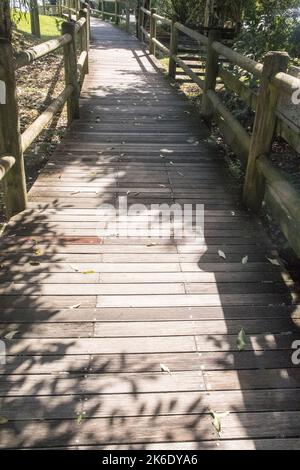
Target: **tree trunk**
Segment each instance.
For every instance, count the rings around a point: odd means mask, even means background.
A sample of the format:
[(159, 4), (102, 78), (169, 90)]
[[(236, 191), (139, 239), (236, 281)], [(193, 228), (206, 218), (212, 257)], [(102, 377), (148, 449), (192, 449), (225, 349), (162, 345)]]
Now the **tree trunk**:
[(6, 39), (10, 41), (11, 41), (12, 37), (12, 26), (10, 12), (10, 0), (2, 0), (0, 3), (0, 39)]

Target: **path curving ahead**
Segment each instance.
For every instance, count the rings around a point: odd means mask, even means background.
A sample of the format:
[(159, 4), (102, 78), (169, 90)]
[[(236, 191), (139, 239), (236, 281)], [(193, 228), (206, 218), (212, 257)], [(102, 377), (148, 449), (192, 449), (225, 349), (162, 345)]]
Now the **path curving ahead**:
[[(6, 365), (0, 366), (1, 415), (10, 421), (0, 426), (0, 444), (2, 448), (29, 447), (187, 449), (287, 449), (300, 447), (300, 368), (292, 363), (292, 342), (299, 339), (300, 313), (296, 298), (287, 287), (288, 276), (266, 258), (277, 259), (262, 227), (235, 203), (239, 196), (222, 163), (222, 155), (188, 102), (155, 68), (136, 40), (108, 23), (93, 19), (90, 73), (86, 78), (81, 101), (81, 119), (76, 121), (30, 191), (30, 209), (12, 220), (1, 243), (0, 264), (0, 328), (7, 354)], [(128, 196), (128, 203), (205, 204), (205, 239), (196, 243), (189, 239), (137, 238), (99, 237), (99, 231), (108, 226), (108, 219), (99, 208), (104, 203), (115, 204), (119, 196)], [(219, 437), (209, 410), (221, 413), (222, 432)], [(246, 337), (243, 351), (238, 351), (237, 338), (243, 327)], [(139, 219), (141, 233), (147, 221)], [(138, 217), (132, 216), (128, 225), (134, 225)]]

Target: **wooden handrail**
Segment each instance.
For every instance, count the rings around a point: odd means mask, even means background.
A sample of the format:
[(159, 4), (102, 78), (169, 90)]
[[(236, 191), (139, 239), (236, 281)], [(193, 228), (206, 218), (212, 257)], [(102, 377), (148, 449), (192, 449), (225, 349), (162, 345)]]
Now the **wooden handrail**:
[(66, 44), (70, 42), (72, 38), (70, 35), (65, 34), (58, 38), (49, 40), (31, 48), (27, 50), (21, 52), (16, 55), (16, 67), (17, 69), (28, 65), (34, 61), (41, 58), (58, 49), (62, 47)]
[(0, 182), (4, 177), (14, 165), (16, 163), (16, 159), (15, 158), (10, 156), (5, 156), (7, 157), (1, 157), (0, 160)]
[[(124, 21), (126, 25), (126, 31), (129, 32), (130, 26), (130, 15), (129, 6), (128, 2), (120, 0), (105, 0), (101, 2), (101, 10), (100, 5), (98, 10), (94, 9), (90, 9), (90, 14), (97, 17), (101, 16), (103, 20), (110, 20), (114, 17), (114, 23), (119, 26), (120, 21)], [(105, 3), (115, 4), (115, 11), (109, 12), (105, 10)], [(119, 12), (119, 8), (120, 4), (124, 6), (125, 11), (124, 15)]]
[(225, 56), (228, 60), (234, 64), (239, 66), (250, 73), (259, 78), (262, 77), (263, 65), (251, 59), (240, 54), (219, 42), (214, 42), (212, 45), (213, 49), (220, 55)]
[(146, 9), (147, 8), (142, 7), (140, 8), (142, 12), (146, 14), (147, 16), (151, 16), (151, 11)]
[[(4, 183), (4, 195), (8, 218), (27, 208), (27, 198), (23, 154), (49, 123), (67, 101), (68, 123), (79, 116), (79, 92), (84, 76), (88, 71), (89, 29), (89, 9), (79, 11), (73, 10), (80, 18), (77, 22), (63, 23), (63, 33), (60, 38), (52, 39), (20, 53), (13, 57), (13, 50), (10, 42), (0, 43), (0, 75), (9, 89), (9, 101), (0, 108), (3, 117), (8, 116), (9, 118), (6, 125), (0, 131), (3, 136), (2, 148), (7, 155), (0, 156), (0, 178)], [(43, 57), (60, 48), (64, 48), (64, 54), (66, 85), (64, 90), (32, 124), (21, 135), (20, 131), (16, 87), (15, 73), (17, 69), (28, 65), (34, 61)], [(75, 39), (76, 34), (80, 36), (81, 52), (77, 63), (77, 53)], [(5, 119), (1, 119), (0, 124), (3, 127)]]
[(73, 87), (69, 84), (63, 91), (49, 106), (24, 132), (21, 137), (22, 149), (24, 153), (33, 142), (40, 134), (51, 121), (56, 114), (63, 106), (73, 91)]
[(170, 26), (172, 25), (172, 20), (168, 18), (162, 16), (156, 13), (153, 16), (155, 19), (161, 21), (161, 22)]
[[(217, 33), (211, 32), (209, 38), (172, 19), (163, 17), (154, 12), (141, 7), (137, 29), (141, 40), (145, 38), (149, 39), (149, 52), (155, 55), (155, 46), (169, 57), (169, 76), (175, 79), (177, 65), (203, 90), (202, 107), (202, 113), (208, 123), (212, 117), (223, 134), (227, 142), (241, 159), (243, 165), (247, 170), (244, 189), (244, 200), (251, 209), (258, 210), (261, 206), (264, 195), (271, 210), (296, 253), (300, 256), (300, 197), (283, 175), (262, 155), (271, 152), (273, 138), (276, 133), (281, 136), (296, 150), (300, 152), (300, 129), (285, 117), (277, 107), (278, 98), (280, 93), (284, 93), (290, 96), (300, 90), (300, 78), (288, 74), (286, 70), (288, 58), (286, 54), (278, 53), (270, 53), (263, 64), (245, 56), (222, 44)], [(251, 137), (225, 105), (215, 89), (217, 85), (217, 79), (242, 99), (256, 114), (254, 127)], [(179, 56), (178, 51), (179, 32), (183, 33), (207, 48), (206, 75), (204, 80)], [(240, 69), (244, 70), (258, 79), (259, 85), (259, 92), (252, 89), (223, 65), (224, 59)], [(156, 38), (156, 29), (152, 21), (159, 21), (171, 27), (170, 45), (169, 49)], [(289, 208), (285, 208), (283, 194), (270, 183), (271, 179), (282, 188), (287, 196)], [(150, 35), (145, 26), (144, 15), (150, 16)]]
[(175, 28), (184, 33), (188, 36), (194, 39), (202, 44), (207, 45), (208, 43), (208, 38), (205, 36), (189, 28), (178, 22), (175, 22), (174, 25)]

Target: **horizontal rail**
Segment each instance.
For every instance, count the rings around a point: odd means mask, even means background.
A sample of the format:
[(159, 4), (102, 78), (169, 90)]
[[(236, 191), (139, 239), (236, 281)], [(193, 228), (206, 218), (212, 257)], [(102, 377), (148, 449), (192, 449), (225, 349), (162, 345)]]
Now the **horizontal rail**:
[(16, 161), (14, 157), (10, 156), (3, 156), (5, 157), (0, 157), (0, 181), (2, 180), (9, 171), (14, 165)]
[(87, 51), (83, 51), (80, 55), (79, 59), (78, 60), (77, 67), (78, 71), (79, 83), (81, 83), (84, 75), (85, 70), (86, 62), (88, 59), (88, 55)]
[(22, 150), (24, 153), (32, 143), (40, 134), (48, 124), (52, 120), (54, 116), (65, 103), (73, 91), (73, 85), (68, 85), (63, 91), (39, 117), (25, 130), (21, 137)]
[(146, 14), (146, 15), (151, 16), (151, 11), (150, 11), (143, 7), (141, 7), (141, 11)]
[(142, 28), (140, 28), (142, 32), (148, 40), (150, 37), (150, 35), (146, 29), (142, 26), (140, 27)]
[(154, 15), (153, 13), (153, 18), (155, 18), (157, 20), (161, 21), (161, 22), (166, 24), (170, 26), (172, 25), (172, 20), (171, 20), (168, 18), (167, 18), (155, 13)]
[(102, 11), (100, 12), (104, 15), (111, 16), (116, 16), (118, 15), (114, 12), (110, 12)]
[(185, 62), (176, 55), (173, 55), (173, 59), (186, 73), (201, 89), (204, 89), (205, 81), (199, 78), (199, 77)]
[(259, 78), (262, 77), (263, 65), (251, 59), (240, 54), (219, 42), (215, 41), (212, 45), (212, 48), (221, 55), (226, 57), (229, 61), (239, 66), (250, 73)]
[(265, 198), (268, 208), (271, 212), (279, 224), (284, 234), (297, 255), (300, 257), (300, 239), (299, 235), (300, 231), (300, 194), (280, 171), (270, 162), (266, 156), (262, 156), (257, 160), (258, 170), (262, 173), (266, 180), (266, 193)]
[(66, 34), (56, 39), (52, 39), (48, 41), (42, 43), (34, 47), (24, 51), (16, 55), (16, 64), (18, 69), (28, 65), (34, 61), (54, 51), (71, 42), (72, 38), (70, 34)]
[(77, 10), (73, 8), (62, 5), (61, 8), (68, 11), (73, 13), (77, 13)]
[(250, 147), (250, 136), (244, 128), (223, 103), (215, 91), (211, 90), (207, 90), (207, 95), (216, 113), (223, 119), (218, 121), (219, 126), (224, 133), (228, 144), (231, 145), (234, 150), (242, 159), (243, 165), (246, 165)]
[(85, 24), (87, 20), (85, 20), (87, 19), (83, 17), (81, 18), (76, 22), (75, 27), (75, 32), (78, 33)]
[(251, 109), (255, 111), (257, 103), (257, 93), (246, 85), (237, 77), (229, 71), (225, 69), (221, 66), (219, 66), (219, 76), (222, 80), (224, 84), (241, 98)]
[(281, 72), (277, 74), (272, 78), (271, 79), (271, 83), (287, 93), (293, 93), (296, 91), (300, 90), (300, 79), (292, 75), (285, 73)]
[(170, 53), (170, 50), (158, 40), (156, 38), (152, 38), (152, 43), (154, 44), (161, 50), (165, 53), (168, 54)]
[(185, 26), (178, 22), (177, 21), (174, 25), (175, 28), (184, 33), (188, 36), (194, 39), (202, 44), (207, 45), (208, 43), (208, 38), (205, 36)]

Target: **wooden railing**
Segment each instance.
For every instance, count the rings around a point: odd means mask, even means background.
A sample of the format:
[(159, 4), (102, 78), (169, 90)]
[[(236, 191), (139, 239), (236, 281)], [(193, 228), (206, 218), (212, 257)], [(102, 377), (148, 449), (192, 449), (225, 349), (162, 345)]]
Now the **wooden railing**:
[[(141, 41), (147, 40), (149, 44), (149, 52), (154, 55), (157, 49), (169, 57), (169, 75), (173, 80), (176, 76), (177, 65), (203, 90), (201, 113), (209, 125), (213, 119), (217, 123), (227, 142), (241, 159), (246, 171), (243, 194), (244, 204), (255, 211), (260, 210), (264, 200), (296, 254), (300, 257), (300, 195), (280, 170), (275, 167), (267, 157), (271, 152), (274, 138), (277, 134), (287, 141), (294, 150), (300, 152), (300, 122), (297, 126), (289, 115), (293, 94), (298, 91), (300, 97), (300, 74), (296, 77), (288, 73), (289, 57), (287, 53), (277, 52), (268, 52), (263, 63), (259, 63), (238, 53), (220, 42), (220, 32), (211, 30), (208, 37), (197, 32), (176, 21), (158, 15), (155, 9), (147, 10), (141, 7), (138, 17), (138, 36)], [(222, 101), (217, 86), (219, 82), (240, 97), (255, 113), (255, 121), (250, 135), (238, 120), (229, 110)], [(180, 32), (198, 42), (199, 46), (206, 48), (205, 74), (204, 81), (179, 55), (178, 48)], [(170, 43), (168, 48), (157, 39), (157, 21), (170, 27)], [(232, 69), (246, 71), (258, 80), (258, 90), (251, 89)], [(280, 102), (283, 96), (289, 105), (282, 109)]]
[[(67, 103), (68, 125), (79, 116), (79, 96), (84, 77), (88, 70), (89, 36), (90, 32), (89, 15), (89, 8), (79, 10), (79, 18), (77, 22), (72, 21), (64, 22), (62, 26), (62, 34), (60, 38), (50, 40), (34, 47), (14, 55), (12, 45), (8, 40), (0, 42), (0, 79), (5, 85), (6, 98), (4, 103), (0, 105), (0, 179), (3, 183), (5, 204), (8, 218), (26, 209), (27, 205), (27, 198), (26, 183), (23, 154), (50, 122), (62, 107)], [(65, 71), (65, 87), (63, 91), (39, 117), (21, 134), (20, 129), (16, 79), (16, 70), (28, 65), (37, 60), (63, 47)], [(77, 57), (77, 45), (79, 45), (80, 53)]]
[(67, 17), (71, 20), (72, 19), (79, 19), (79, 12), (81, 8), (81, 0), (57, 0), (56, 5), (47, 4), (45, 0), (39, 7), (39, 14), (57, 16), (63, 17)]
[[(130, 11), (129, 2), (125, 0), (101, 0), (99, 3), (99, 9), (95, 10), (96, 9), (91, 9), (91, 14), (104, 20), (109, 20), (113, 19), (114, 23), (119, 26), (121, 22), (125, 22), (126, 31), (129, 32), (130, 26)], [(107, 4), (114, 5), (114, 11), (110, 12), (106, 10)]]

